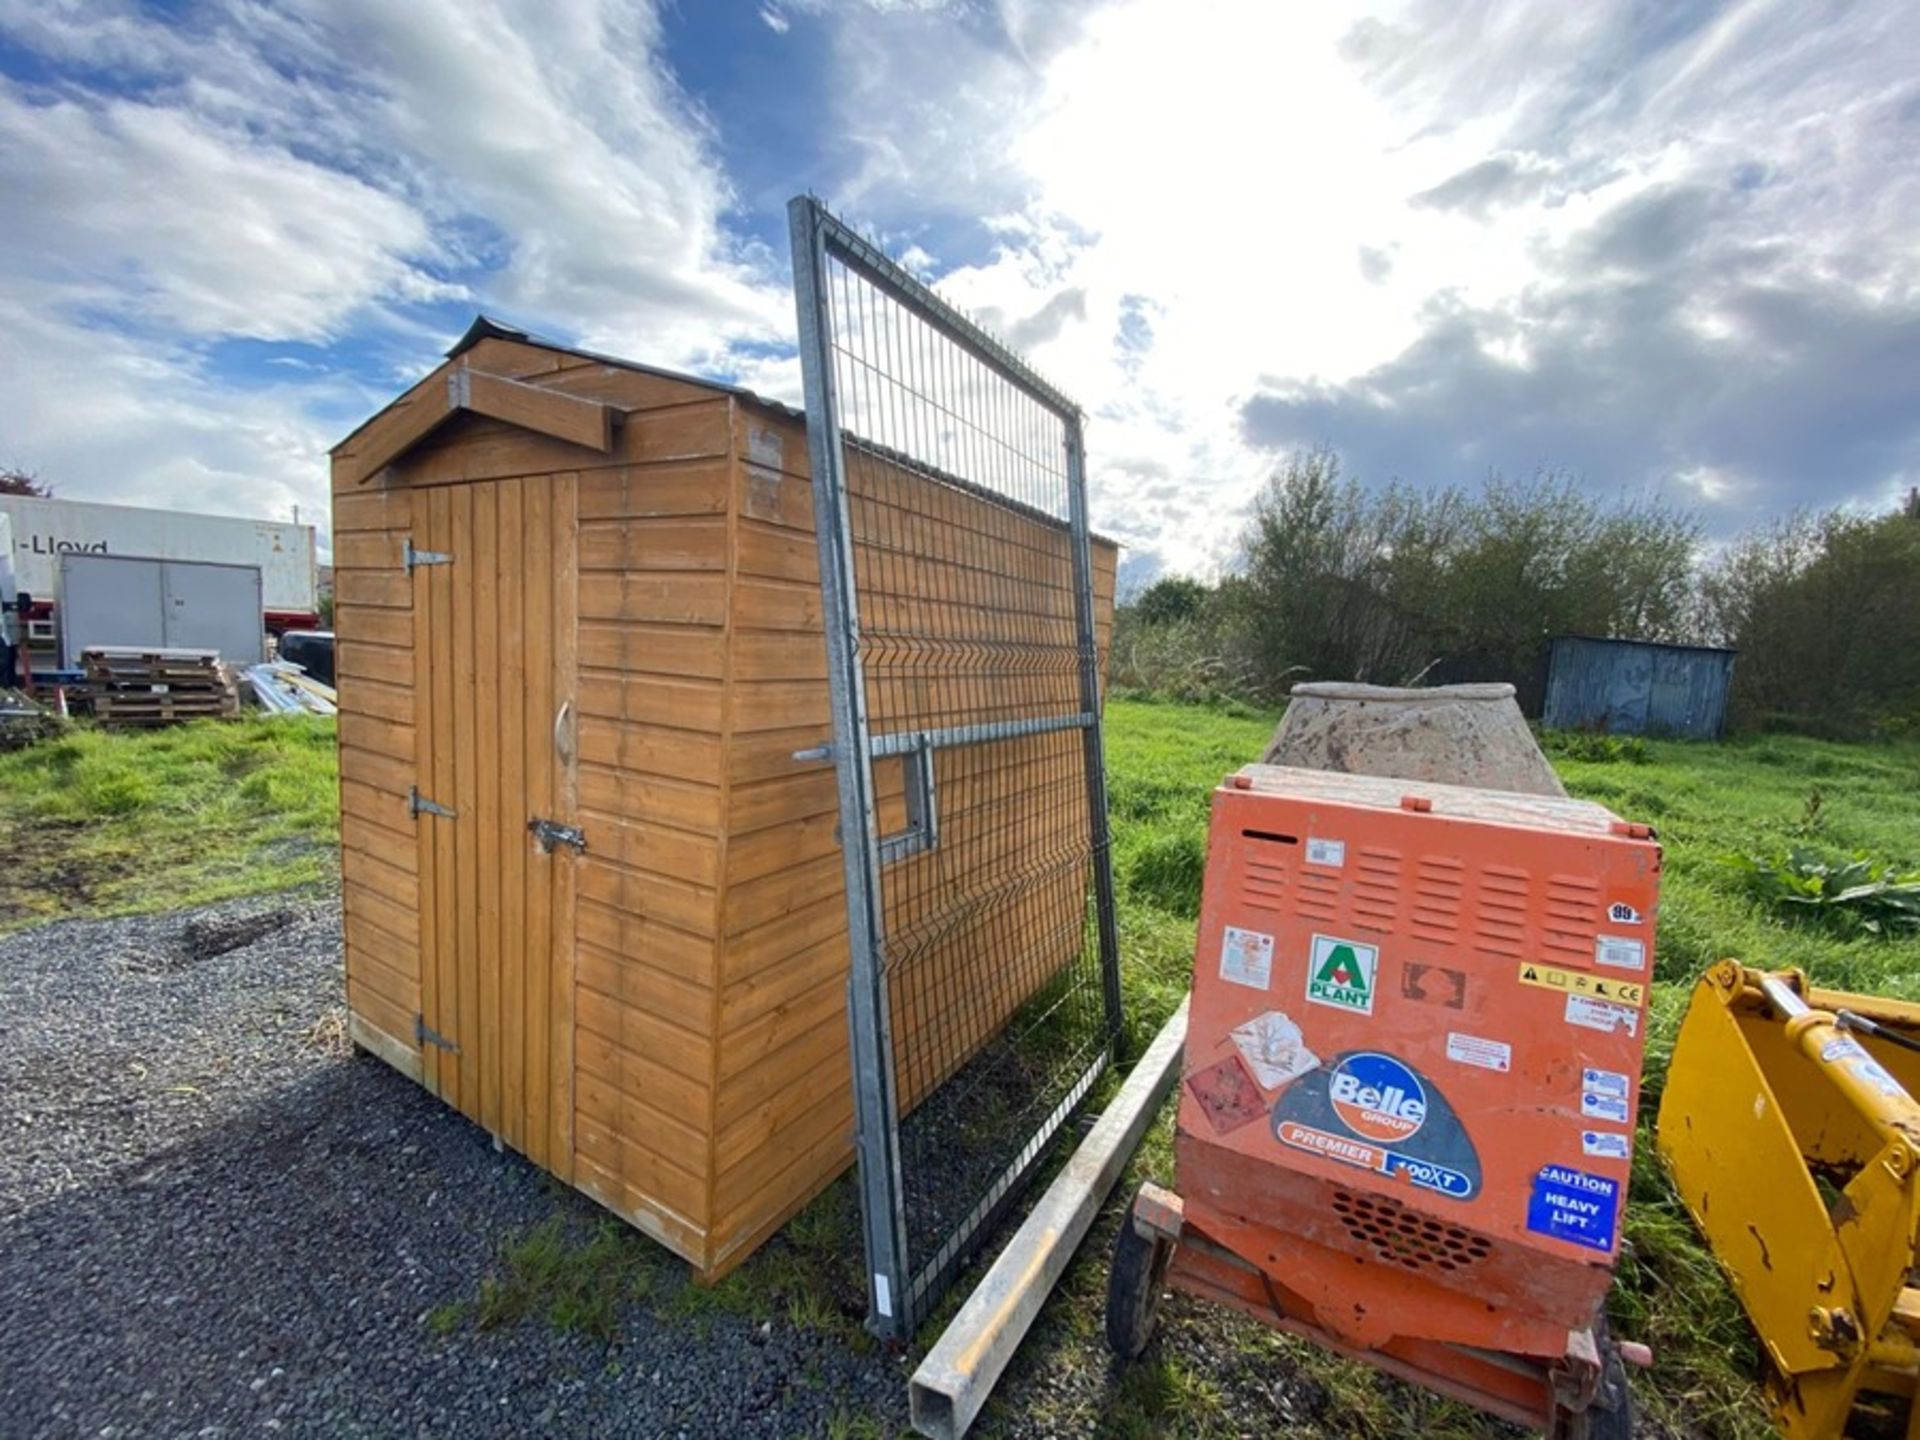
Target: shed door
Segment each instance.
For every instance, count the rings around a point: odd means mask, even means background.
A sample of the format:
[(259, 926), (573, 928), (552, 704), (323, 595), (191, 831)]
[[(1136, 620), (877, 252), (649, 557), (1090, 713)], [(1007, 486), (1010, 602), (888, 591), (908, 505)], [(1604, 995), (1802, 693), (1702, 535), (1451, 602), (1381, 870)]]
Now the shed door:
[(427, 1086), (518, 1150), (563, 1176), (571, 1169), (573, 897), (578, 850), (564, 843), (543, 846), (529, 827), (536, 819), (574, 826), (573, 695), (575, 480), (566, 475), (431, 487), (413, 495), (414, 599), (419, 789), (424, 800), (453, 814), (424, 809), (418, 818), (422, 907), (422, 1072)]

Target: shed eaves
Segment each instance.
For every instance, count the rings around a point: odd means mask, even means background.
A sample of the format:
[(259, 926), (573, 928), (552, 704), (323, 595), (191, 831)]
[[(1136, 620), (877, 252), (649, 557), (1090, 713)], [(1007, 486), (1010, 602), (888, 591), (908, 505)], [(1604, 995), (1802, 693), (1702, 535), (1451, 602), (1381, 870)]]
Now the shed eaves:
[(802, 410), (768, 398), (735, 383), (643, 363), (554, 341), (504, 324), (480, 312), (461, 338), (445, 353), (448, 359), (456, 358), (485, 339), (493, 338), (527, 344), (633, 372), (705, 387), (741, 398), (794, 418), (805, 418)]

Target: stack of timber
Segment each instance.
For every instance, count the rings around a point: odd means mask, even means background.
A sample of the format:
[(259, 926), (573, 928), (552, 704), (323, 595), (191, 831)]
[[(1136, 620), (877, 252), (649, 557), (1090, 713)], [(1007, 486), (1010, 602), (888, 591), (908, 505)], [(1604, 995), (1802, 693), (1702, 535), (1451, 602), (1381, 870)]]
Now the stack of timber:
[(89, 647), (83, 651), (84, 695), (94, 717), (108, 728), (155, 726), (203, 718), (232, 718), (238, 715), (238, 693), (215, 651), (161, 648)]

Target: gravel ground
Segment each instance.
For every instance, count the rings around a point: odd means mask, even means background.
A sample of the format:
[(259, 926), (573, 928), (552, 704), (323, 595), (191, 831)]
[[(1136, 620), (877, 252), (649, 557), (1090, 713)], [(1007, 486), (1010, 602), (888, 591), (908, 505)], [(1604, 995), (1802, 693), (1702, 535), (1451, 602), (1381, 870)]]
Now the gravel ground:
[[(694, 1327), (629, 1307), (613, 1346), (537, 1322), (439, 1337), (422, 1322), (434, 1305), (471, 1296), (501, 1240), (560, 1211), (598, 1214), (380, 1062), (340, 1054), (338, 901), (317, 897), (295, 905), (287, 923), (224, 953), (196, 959), (187, 925), (288, 907), (259, 901), (152, 917), (55, 924), (0, 939), (0, 1388), (0, 1433), (10, 1437), (286, 1434), (361, 1436), (782, 1436), (826, 1433), (838, 1418), (874, 1417), (886, 1431), (904, 1426), (906, 1361), (877, 1352), (859, 1356), (839, 1339), (717, 1315)], [(218, 922), (198, 933), (244, 934)]]
[[(466, 1325), (443, 1337), (425, 1322), (436, 1306), (472, 1298), (505, 1242), (559, 1213), (589, 1223), (602, 1214), (378, 1061), (344, 1053), (338, 900), (311, 896), (117, 920), (54, 923), (0, 941), (0, 1437), (455, 1436), (734, 1437), (907, 1434), (906, 1383), (915, 1359), (820, 1332), (714, 1312), (694, 1320), (628, 1303), (612, 1344), (533, 1319), (483, 1332)], [(1270, 1330), (1182, 1296), (1170, 1297), (1148, 1362), (1117, 1370), (1100, 1339), (1108, 1253), (1130, 1183), (1121, 1187), (980, 1421), (982, 1437), (1061, 1437), (1166, 1433), (1344, 1435), (1355, 1428)], [(1410, 1435), (1436, 1422), (1430, 1398), (1389, 1386)]]

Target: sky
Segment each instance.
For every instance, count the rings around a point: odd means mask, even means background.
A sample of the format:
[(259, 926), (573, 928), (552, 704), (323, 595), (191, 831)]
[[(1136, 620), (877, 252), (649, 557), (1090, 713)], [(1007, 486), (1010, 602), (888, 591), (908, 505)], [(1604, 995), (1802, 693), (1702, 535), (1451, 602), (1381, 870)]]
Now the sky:
[(325, 529), (327, 449), (432, 366), (478, 311), (563, 341), (798, 399), (785, 201), (811, 190), (1012, 344), (1085, 407), (1093, 520), (1125, 544), (1131, 586), (1167, 570), (1211, 577), (1231, 561), (1251, 497), (1294, 449), (1328, 443), (1362, 482), (1463, 483), (1554, 468), (1602, 495), (1655, 493), (1696, 511), (1713, 539), (1801, 506), (1884, 506), (1920, 480), (1920, 15), (1907, 0), (1322, 5), (1196, 0), (234, 0), (138, 5), (111, 0), (0, 0), (0, 464), (32, 470), (67, 498), (315, 520)]

